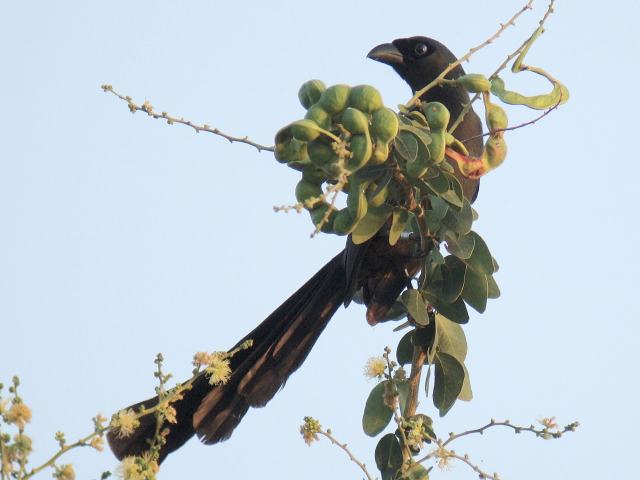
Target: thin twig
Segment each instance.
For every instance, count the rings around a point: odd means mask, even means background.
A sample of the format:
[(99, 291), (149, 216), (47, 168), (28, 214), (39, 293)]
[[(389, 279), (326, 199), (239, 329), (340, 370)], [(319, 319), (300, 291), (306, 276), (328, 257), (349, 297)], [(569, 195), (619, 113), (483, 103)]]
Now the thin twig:
[(480, 469), (479, 466), (472, 462), (467, 454), (461, 455), (452, 450), (445, 448), (452, 442), (462, 437), (474, 434), (478, 434), (482, 435), (487, 429), (494, 427), (503, 426), (513, 429), (516, 434), (523, 432), (532, 432), (536, 437), (546, 439), (556, 439), (561, 438), (566, 432), (573, 432), (579, 427), (579, 422), (573, 422), (567, 425), (562, 429), (557, 428), (554, 418), (542, 420), (543, 428), (536, 429), (533, 425), (525, 427), (514, 425), (508, 420), (498, 422), (493, 419), (487, 424), (479, 428), (465, 431), (457, 434), (451, 432), (446, 442), (439, 438), (435, 442), (438, 447), (427, 455), (417, 461), (417, 463), (422, 463), (433, 458), (439, 458), (445, 462), (449, 458), (454, 458), (463, 462), (471, 468), (483, 479), (499, 480), (498, 473), (489, 474)]
[[(495, 78), (501, 71), (505, 69), (511, 60), (519, 55), (529, 42), (530, 36), (514, 51), (508, 55), (505, 59), (490, 76), (489, 80)], [(448, 129), (448, 133), (452, 133), (457, 128), (471, 108), (473, 103), (480, 98), (481, 94), (477, 92), (468, 104), (464, 105), (463, 109), (455, 120)], [(544, 15), (540, 21), (539, 20), (538, 28), (543, 26), (550, 15), (550, 14), (554, 12), (554, 6), (555, 0), (551, 0)]]
[(547, 427), (540, 429), (536, 429), (532, 424), (528, 427), (523, 427), (514, 425), (508, 420), (501, 422), (497, 422), (492, 419), (489, 423), (479, 428), (470, 430), (456, 434), (450, 434), (449, 438), (442, 444), (444, 446), (461, 437), (473, 434), (483, 434), (485, 430), (493, 427), (502, 426), (513, 429), (516, 434), (523, 432), (529, 432), (534, 433), (536, 437), (548, 439), (548, 438), (552, 438), (556, 439), (561, 437), (568, 432), (574, 432), (579, 425), (579, 422), (573, 422), (567, 425), (561, 430), (552, 431)]
[(332, 443), (336, 445), (340, 448), (349, 456), (350, 460), (357, 464), (359, 468), (363, 471), (366, 476), (367, 480), (375, 480), (368, 471), (365, 464), (358, 460), (352, 453), (348, 448), (346, 443), (340, 443), (332, 434), (330, 428), (326, 431), (320, 430), (317, 433), (329, 439)]
[(168, 124), (181, 124), (190, 127), (198, 133), (202, 131), (214, 134), (223, 137), (231, 143), (237, 142), (246, 144), (256, 148), (259, 152), (264, 151), (274, 152), (274, 147), (260, 144), (249, 139), (248, 136), (239, 137), (230, 135), (223, 132), (217, 128), (211, 127), (207, 124), (199, 125), (183, 118), (173, 117), (166, 112), (158, 113), (154, 111), (152, 105), (146, 100), (141, 106), (134, 103), (131, 97), (122, 95), (114, 90), (110, 84), (100, 86), (105, 92), (109, 92), (127, 103), (129, 110), (133, 113), (140, 111), (145, 113), (155, 119), (162, 119), (166, 120)]
[(498, 473), (490, 474), (484, 471), (477, 465), (472, 462), (467, 454), (461, 456), (453, 451), (447, 449), (441, 446), (437, 450), (436, 456), (440, 458), (445, 462), (446, 462), (448, 458), (453, 458), (463, 462), (468, 465), (471, 469), (477, 473), (480, 479), (496, 480), (500, 480)]
[(480, 138), (502, 132), (514, 130), (518, 129), (534, 124), (553, 111), (559, 107), (563, 99), (562, 94), (560, 94), (560, 98), (556, 104), (545, 111), (537, 117), (529, 121), (520, 124), (515, 126), (499, 129), (494, 130), (470, 137), (460, 141), (464, 143), (476, 138)]
[(490, 37), (480, 44), (472, 48), (463, 56), (456, 61), (450, 64), (433, 81), (415, 93), (414, 95), (405, 106), (408, 110), (416, 104), (417, 104), (422, 95), (434, 87), (441, 83), (441, 82), (449, 72), (464, 62), (469, 60), (471, 56), (494, 41), (509, 27), (515, 25), (515, 20), (526, 11), (532, 9), (533, 0), (529, 0), (525, 6), (524, 6), (517, 12), (504, 24), (500, 24), (500, 28)]

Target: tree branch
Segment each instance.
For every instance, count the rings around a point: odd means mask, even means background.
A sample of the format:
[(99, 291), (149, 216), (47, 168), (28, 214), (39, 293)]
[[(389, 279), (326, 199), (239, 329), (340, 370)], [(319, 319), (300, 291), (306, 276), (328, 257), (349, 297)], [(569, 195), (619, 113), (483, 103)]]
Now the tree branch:
[(257, 143), (249, 139), (248, 136), (238, 137), (227, 134), (214, 127), (210, 127), (208, 124), (199, 125), (183, 118), (173, 117), (166, 112), (158, 113), (154, 111), (152, 105), (146, 100), (141, 106), (134, 103), (131, 97), (122, 95), (114, 90), (110, 84), (105, 84), (100, 87), (106, 92), (111, 93), (122, 100), (127, 102), (129, 110), (133, 113), (140, 111), (145, 113), (155, 119), (165, 119), (168, 124), (181, 124), (190, 127), (198, 133), (202, 131), (214, 134), (223, 137), (231, 143), (237, 142), (246, 144), (256, 148), (259, 152), (266, 151), (274, 152), (274, 146), (268, 146)]

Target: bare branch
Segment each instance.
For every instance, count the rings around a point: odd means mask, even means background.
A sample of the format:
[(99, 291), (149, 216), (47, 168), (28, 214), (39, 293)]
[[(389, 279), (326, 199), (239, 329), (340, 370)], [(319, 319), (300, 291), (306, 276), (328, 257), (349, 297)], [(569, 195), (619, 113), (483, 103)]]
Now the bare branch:
[(110, 84), (100, 86), (105, 92), (109, 92), (127, 103), (129, 110), (133, 113), (140, 111), (145, 113), (155, 119), (162, 119), (166, 120), (168, 124), (181, 124), (190, 127), (197, 133), (202, 131), (214, 134), (223, 137), (231, 143), (237, 142), (246, 144), (256, 148), (259, 152), (264, 151), (274, 152), (274, 147), (260, 144), (253, 141), (246, 136), (238, 137), (227, 134), (214, 127), (210, 127), (208, 124), (199, 125), (183, 118), (173, 117), (166, 112), (158, 113), (154, 111), (152, 105), (146, 100), (141, 106), (134, 103), (131, 97), (122, 95), (114, 90)]

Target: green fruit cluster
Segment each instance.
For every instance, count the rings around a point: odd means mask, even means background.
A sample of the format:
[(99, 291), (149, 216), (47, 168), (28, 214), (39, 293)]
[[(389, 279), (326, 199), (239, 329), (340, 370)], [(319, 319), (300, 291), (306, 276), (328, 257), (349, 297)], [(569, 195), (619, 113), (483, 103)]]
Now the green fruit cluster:
[[(310, 80), (302, 85), (298, 93), (299, 101), (307, 111), (303, 119), (292, 123), (279, 131), (275, 139), (275, 156), (278, 161), (302, 172), (302, 178), (296, 188), (296, 199), (308, 210), (315, 225), (321, 225), (321, 230), (342, 235), (351, 233), (366, 215), (370, 206), (376, 208), (382, 206), (388, 195), (387, 187), (379, 188), (373, 181), (358, 177), (357, 173), (365, 167), (384, 163), (389, 156), (391, 144), (398, 132), (399, 124), (398, 118), (392, 110), (385, 108), (380, 94), (374, 87), (367, 85), (351, 86), (339, 84), (327, 87), (319, 80)], [(325, 200), (322, 189), (323, 182), (332, 183), (343, 181), (348, 176), (348, 182), (344, 189), (347, 194), (347, 206), (340, 210), (331, 207)]]

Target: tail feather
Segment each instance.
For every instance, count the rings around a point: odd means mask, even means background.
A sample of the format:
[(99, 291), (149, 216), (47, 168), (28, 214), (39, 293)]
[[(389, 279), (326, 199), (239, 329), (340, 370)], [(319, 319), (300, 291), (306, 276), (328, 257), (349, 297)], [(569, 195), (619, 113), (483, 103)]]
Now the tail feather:
[[(181, 446), (195, 434), (205, 443), (210, 444), (225, 440), (230, 436), (250, 407), (263, 407), (282, 388), (291, 374), (301, 366), (330, 319), (344, 301), (346, 293), (346, 280), (342, 251), (328, 263), (251, 332), (238, 342), (231, 350), (237, 348), (247, 340), (254, 340), (251, 348), (238, 351), (231, 359), (232, 374), (226, 384), (212, 387), (204, 375), (196, 379), (190, 390), (184, 392), (183, 398), (172, 404), (176, 410), (177, 423), (163, 425), (163, 429), (169, 429), (165, 445), (161, 448), (159, 461)], [(140, 418), (140, 425), (131, 436), (121, 438), (115, 430), (108, 433), (108, 442), (113, 452), (118, 459), (133, 455), (140, 455), (149, 449), (149, 443), (156, 431), (156, 418), (152, 415)], [(159, 401), (155, 397), (128, 407), (137, 411), (142, 407), (151, 408)]]
[[(214, 443), (228, 438), (241, 419), (248, 407), (263, 407), (283, 387), (289, 377), (304, 361), (328, 322), (343, 301), (345, 288), (344, 272), (341, 253), (333, 259), (262, 323), (259, 328), (267, 324), (271, 327), (268, 341), (258, 341), (258, 345), (254, 344), (251, 357), (234, 369), (230, 379), (224, 387), (214, 389), (203, 399), (194, 416), (194, 426), (199, 437), (207, 444)], [(230, 418), (222, 420), (221, 411)], [(245, 339), (252, 338), (250, 333)]]

